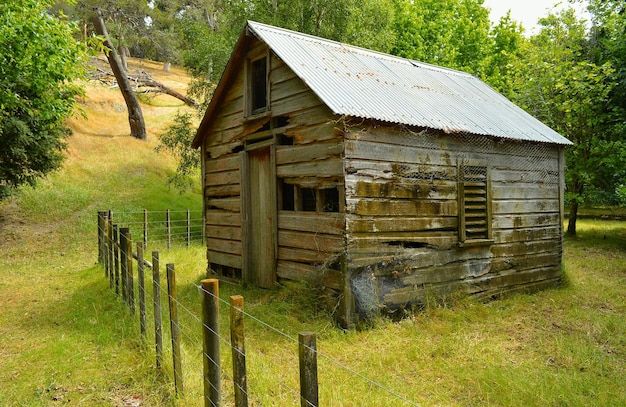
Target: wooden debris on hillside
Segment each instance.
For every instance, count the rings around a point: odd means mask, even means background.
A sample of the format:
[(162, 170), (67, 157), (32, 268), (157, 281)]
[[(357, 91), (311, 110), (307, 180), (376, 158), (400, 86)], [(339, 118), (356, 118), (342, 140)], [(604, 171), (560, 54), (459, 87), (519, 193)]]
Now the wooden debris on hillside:
[[(150, 93), (159, 94), (166, 94), (176, 98), (188, 105), (194, 107), (200, 106), (197, 101), (157, 81), (147, 72), (139, 70), (134, 73), (126, 72), (126, 74), (133, 87), (134, 92), (140, 94), (146, 94)], [(118, 85), (114, 75), (111, 69), (103, 68), (96, 60), (89, 75), (89, 80), (97, 81), (109, 87), (117, 87)]]

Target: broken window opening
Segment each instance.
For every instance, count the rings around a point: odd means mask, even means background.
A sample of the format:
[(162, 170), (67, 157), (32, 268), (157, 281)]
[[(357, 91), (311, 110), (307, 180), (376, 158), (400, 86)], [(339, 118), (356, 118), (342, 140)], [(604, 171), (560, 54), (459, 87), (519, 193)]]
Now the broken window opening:
[(264, 57), (250, 62), (250, 68), (249, 83), (250, 97), (250, 110), (251, 114), (257, 114), (265, 112), (267, 109), (268, 101), (267, 82), (267, 57)]

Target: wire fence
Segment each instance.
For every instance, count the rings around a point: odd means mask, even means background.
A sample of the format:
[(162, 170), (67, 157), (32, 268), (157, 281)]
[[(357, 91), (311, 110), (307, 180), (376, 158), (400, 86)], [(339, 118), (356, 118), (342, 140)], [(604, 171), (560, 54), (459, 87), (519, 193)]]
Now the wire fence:
[(189, 245), (195, 242), (204, 242), (204, 224), (201, 210), (169, 210), (151, 211), (144, 209), (140, 211), (115, 211), (111, 210), (99, 212), (99, 216), (103, 216), (110, 220), (119, 227), (127, 227), (136, 240), (142, 240), (145, 249), (152, 248), (170, 248), (177, 245)]
[[(134, 248), (129, 228), (114, 226), (107, 212), (101, 212), (98, 217), (99, 259), (110, 286), (128, 308), (134, 319), (138, 316), (142, 341), (154, 343), (156, 368), (172, 380), (175, 392), (187, 405), (222, 406), (273, 406), (294, 405), (309, 406), (328, 405), (332, 406), (355, 405), (416, 406), (417, 404), (377, 381), (318, 350), (314, 333), (300, 332), (297, 338), (264, 321), (258, 316), (244, 311), (243, 297), (233, 294), (227, 300), (220, 297), (218, 280), (211, 279), (202, 280), (200, 284), (177, 286), (175, 266), (169, 262), (165, 268), (166, 274), (164, 279), (159, 251), (153, 250), (150, 257), (144, 255), (144, 241), (136, 242)], [(145, 284), (151, 273), (152, 284)], [(355, 393), (361, 395), (356, 401), (353, 397)]]

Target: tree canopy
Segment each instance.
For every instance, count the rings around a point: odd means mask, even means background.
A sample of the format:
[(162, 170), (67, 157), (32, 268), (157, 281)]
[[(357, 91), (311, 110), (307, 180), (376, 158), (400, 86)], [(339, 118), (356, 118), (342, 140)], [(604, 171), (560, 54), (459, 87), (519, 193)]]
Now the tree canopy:
[(65, 146), (64, 139), (71, 133), (64, 121), (73, 111), (75, 99), (82, 92), (75, 80), (84, 75), (85, 47), (73, 37), (77, 27), (60, 18), (54, 17), (46, 12), (50, 1), (26, 0), (14, 0), (0, 3), (0, 198), (5, 197), (13, 190), (23, 184), (34, 184), (37, 179), (58, 168), (62, 163)]

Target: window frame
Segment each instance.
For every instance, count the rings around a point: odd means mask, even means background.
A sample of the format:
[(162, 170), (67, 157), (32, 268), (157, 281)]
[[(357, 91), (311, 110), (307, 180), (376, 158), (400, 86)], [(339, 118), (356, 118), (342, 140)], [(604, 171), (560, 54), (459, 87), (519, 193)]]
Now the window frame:
[[(265, 115), (270, 111), (270, 59), (269, 52), (265, 51), (259, 55), (254, 56), (247, 59), (245, 77), (245, 93), (244, 97), (245, 103), (244, 116), (253, 118)], [(254, 104), (259, 90), (255, 79), (255, 64), (262, 60), (265, 60), (265, 106), (260, 106), (255, 108)]]
[[(465, 246), (484, 245), (493, 243), (492, 211), (491, 172), (491, 168), (487, 160), (467, 159), (459, 159), (457, 163), (458, 193), (458, 217), (459, 223), (458, 232), (459, 246)], [(484, 214), (481, 218), (484, 223), (485, 230), (479, 232), (483, 235), (479, 237), (474, 237), (468, 236), (469, 229), (467, 227), (469, 214), (474, 214), (473, 218), (478, 218), (476, 208), (470, 208), (470, 204), (484, 199)], [(475, 176), (466, 176), (468, 167), (474, 169), (479, 168), (484, 171), (485, 177), (484, 182), (469, 178), (475, 178)], [(477, 172), (472, 171), (473, 175)]]

